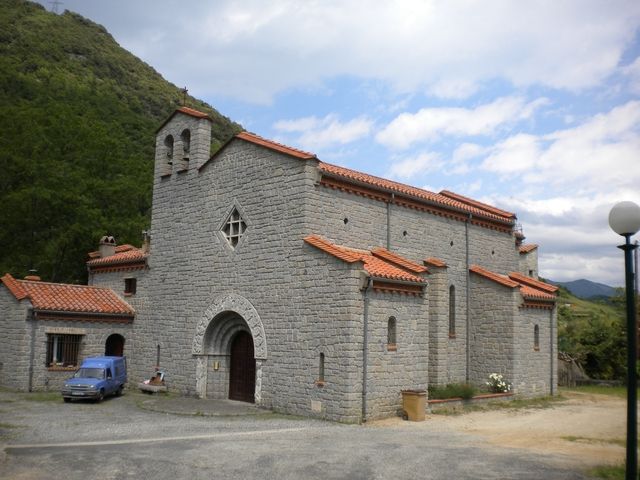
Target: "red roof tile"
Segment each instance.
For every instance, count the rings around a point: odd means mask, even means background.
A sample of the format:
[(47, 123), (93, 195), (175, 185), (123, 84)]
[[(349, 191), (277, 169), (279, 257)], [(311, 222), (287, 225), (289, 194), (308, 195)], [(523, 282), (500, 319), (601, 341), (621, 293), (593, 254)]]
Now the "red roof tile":
[(235, 137), (282, 153), (302, 159), (315, 159), (317, 158), (315, 154), (287, 146), (280, 143), (269, 140), (252, 133), (245, 131), (236, 134)]
[(472, 265), (469, 270), (472, 272), (491, 280), (502, 285), (507, 287), (514, 288), (519, 287), (519, 283), (510, 279), (507, 276), (494, 273), (481, 267), (477, 265)]
[(371, 250), (371, 254), (384, 260), (390, 263), (392, 263), (402, 268), (410, 271), (414, 273), (423, 273), (429, 271), (425, 266), (415, 263), (404, 258), (391, 252), (384, 248), (379, 247)]
[(89, 286), (52, 283), (37, 281), (16, 280), (10, 274), (6, 274), (0, 280), (18, 300), (28, 298), (36, 311), (52, 311), (61, 312), (132, 316), (136, 313), (131, 306), (123, 300), (109, 288)]
[(440, 193), (440, 195), (459, 201), (468, 205), (474, 207), (490, 212), (502, 217), (511, 218), (515, 218), (515, 214), (478, 201), (450, 191), (442, 190)]
[(512, 224), (515, 220), (515, 215), (492, 207), (485, 208), (481, 203), (459, 196), (467, 200), (463, 201), (446, 195), (433, 193), (429, 191), (360, 172), (343, 167), (329, 164), (321, 161), (318, 166), (323, 173), (381, 189), (410, 196), (434, 205), (472, 214), (476, 216), (497, 220), (503, 223), (507, 223)]
[(90, 267), (113, 265), (120, 265), (124, 264), (145, 261), (148, 255), (138, 248), (127, 244), (116, 246), (116, 254), (106, 257), (100, 257), (98, 252), (90, 252), (88, 257), (92, 258), (86, 264)]
[(191, 108), (184, 106), (181, 107), (177, 109), (176, 108), (176, 112), (180, 112), (197, 118), (209, 118), (210, 120), (210, 116), (207, 114)]
[(524, 254), (528, 253), (538, 248), (538, 245), (536, 244), (527, 244), (525, 245), (521, 245), (519, 248), (519, 253)]
[(471, 265), (470, 271), (510, 288), (518, 288), (522, 296), (526, 299), (540, 300), (550, 302), (554, 302), (556, 298), (555, 291), (557, 291), (557, 287), (544, 283), (523, 275), (516, 272), (512, 272), (507, 276), (492, 272), (476, 265)]
[[(319, 169), (325, 174), (364, 184), (374, 188), (400, 193), (434, 204), (434, 205), (472, 214), (475, 216), (487, 218), (511, 225), (516, 219), (515, 214), (497, 208), (445, 190), (439, 194), (353, 170), (319, 161)], [(244, 131), (234, 137), (283, 153), (302, 159), (318, 159), (315, 154), (278, 143), (264, 138), (250, 132)]]
[(520, 283), (528, 285), (539, 290), (542, 290), (546, 292), (553, 293), (557, 292), (559, 288), (557, 286), (546, 283), (524, 275), (517, 272), (513, 272), (508, 275), (513, 280), (517, 281)]
[[(425, 283), (421, 277), (415, 275), (409, 271), (379, 257), (373, 255), (371, 251), (357, 249), (336, 245), (317, 235), (310, 235), (304, 238), (305, 242), (348, 263), (362, 262), (364, 266), (365, 271), (374, 277), (382, 278), (390, 280), (403, 281), (417, 283)], [(419, 265), (389, 252), (396, 259), (414, 267)]]
[(177, 113), (182, 113), (196, 118), (207, 119), (211, 122), (211, 117), (207, 114), (191, 108), (184, 106), (178, 108), (168, 116), (156, 130), (156, 133), (162, 129)]
[(446, 263), (443, 261), (439, 259), (432, 257), (430, 257), (424, 260), (425, 265), (426, 264), (434, 267), (445, 268), (447, 267)]

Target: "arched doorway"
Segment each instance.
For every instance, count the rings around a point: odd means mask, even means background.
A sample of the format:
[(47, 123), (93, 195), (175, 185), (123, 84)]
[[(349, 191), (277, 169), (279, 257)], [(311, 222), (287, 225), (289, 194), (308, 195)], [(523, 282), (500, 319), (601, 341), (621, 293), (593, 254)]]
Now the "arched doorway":
[(105, 343), (105, 356), (123, 356), (125, 340), (123, 336), (119, 334), (111, 334), (107, 339)]
[(229, 389), (229, 399), (254, 403), (255, 389), (255, 382), (256, 364), (254, 354), (254, 346), (252, 337), (247, 331), (241, 331), (234, 336), (231, 343), (230, 354)]

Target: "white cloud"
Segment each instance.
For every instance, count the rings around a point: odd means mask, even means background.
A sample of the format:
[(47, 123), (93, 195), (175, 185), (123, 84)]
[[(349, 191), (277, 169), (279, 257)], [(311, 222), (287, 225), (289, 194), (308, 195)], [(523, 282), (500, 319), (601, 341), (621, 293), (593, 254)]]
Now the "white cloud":
[(522, 97), (510, 97), (499, 98), (490, 103), (473, 108), (423, 108), (414, 114), (408, 113), (401, 113), (376, 135), (376, 140), (386, 146), (396, 148), (407, 148), (417, 142), (432, 141), (446, 135), (459, 137), (468, 136), (490, 135), (495, 134), (497, 129), (531, 117), (536, 108), (546, 103), (546, 99), (538, 99), (532, 102), (526, 103)]
[(438, 155), (431, 153), (421, 153), (413, 157), (407, 158), (394, 162), (387, 173), (386, 176), (393, 178), (397, 178), (405, 180), (420, 174), (427, 173), (441, 168), (443, 164)]
[(269, 103), (277, 93), (291, 88), (319, 86), (327, 79), (342, 76), (373, 78), (387, 82), (398, 92), (428, 91), (441, 97), (460, 98), (475, 92), (482, 83), (503, 79), (518, 86), (540, 85), (563, 89), (577, 90), (599, 85), (616, 70), (622, 53), (630, 43), (640, 22), (640, 3), (635, 0), (618, 0), (613, 3), (590, 0), (527, 2), (447, 2), (432, 0), (412, 0), (364, 3), (360, 0), (328, 0), (321, 2), (299, 2), (292, 0), (260, 0), (201, 2), (192, 0), (164, 2), (160, 8), (153, 0), (97, 2), (66, 0), (64, 6), (106, 25), (119, 42), (159, 70), (172, 82), (188, 86), (195, 95), (202, 97), (229, 96), (249, 102)]
[(497, 144), (481, 165), (482, 169), (502, 175), (518, 175), (525, 183), (578, 188), (595, 192), (605, 191), (615, 186), (618, 193), (637, 190), (640, 180), (640, 101), (631, 101), (607, 112), (593, 116), (575, 127), (556, 131), (546, 135), (516, 134)]
[(402, 113), (395, 118), (383, 129), (376, 136), (376, 140), (386, 146), (396, 148), (407, 148), (415, 143), (435, 140), (444, 135), (459, 137), (471, 135), (492, 135), (500, 128), (531, 117), (536, 108), (546, 103), (546, 99), (538, 99), (532, 102), (526, 103), (522, 97), (501, 97), (492, 102), (473, 108), (424, 108), (415, 113)]
[(630, 64), (626, 66), (621, 69), (622, 73), (627, 79), (629, 83), (629, 89), (632, 93), (636, 94), (640, 94), (640, 55)]
[(282, 132), (299, 134), (295, 142), (304, 148), (313, 149), (319, 149), (337, 145), (343, 145), (355, 141), (368, 135), (372, 129), (373, 121), (365, 116), (361, 116), (345, 122), (340, 121), (337, 115), (331, 114), (323, 118), (319, 118), (314, 116), (290, 120), (280, 120), (274, 124), (274, 129)]

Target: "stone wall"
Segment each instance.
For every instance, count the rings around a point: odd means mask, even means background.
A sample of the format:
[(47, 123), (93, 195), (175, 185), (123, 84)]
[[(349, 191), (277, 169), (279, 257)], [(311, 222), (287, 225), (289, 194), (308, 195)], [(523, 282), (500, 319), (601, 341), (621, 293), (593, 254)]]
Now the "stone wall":
[(0, 344), (0, 385), (25, 391), (28, 389), (28, 380), (31, 330), (32, 322), (27, 321), (30, 302), (26, 301), (19, 302), (8, 290), (4, 285), (0, 283), (0, 336), (3, 340)]
[(519, 253), (519, 272), (525, 275), (529, 276), (535, 279), (538, 279), (538, 250), (537, 248), (527, 253)]
[(514, 383), (514, 363), (516, 344), (514, 323), (517, 317), (520, 294), (517, 288), (506, 287), (472, 273), (471, 278), (471, 292), (473, 300), (471, 304), (471, 317), (470, 382), (478, 386), (484, 386), (491, 372), (502, 374), (507, 382)]
[[(557, 330), (555, 310), (528, 308), (519, 308), (515, 323), (516, 327), (514, 332), (516, 345), (514, 361), (514, 376), (513, 381), (515, 390), (518, 394), (526, 396), (536, 396), (554, 394), (557, 390)], [(537, 350), (534, 344), (534, 331), (536, 324), (539, 329), (539, 341)], [(550, 337), (550, 331), (554, 332)]]

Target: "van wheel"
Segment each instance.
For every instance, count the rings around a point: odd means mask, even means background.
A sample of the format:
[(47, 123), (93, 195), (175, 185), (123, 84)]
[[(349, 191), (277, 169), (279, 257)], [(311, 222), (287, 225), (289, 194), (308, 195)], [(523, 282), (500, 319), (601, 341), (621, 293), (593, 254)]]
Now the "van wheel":
[(69, 398), (63, 397), (63, 401), (66, 403), (70, 403), (71, 399)]
[(122, 396), (123, 394), (123, 387), (124, 389), (123, 385), (120, 385), (116, 392), (116, 396)]
[(104, 398), (104, 391), (105, 390), (101, 389), (97, 397), (96, 398), (96, 402), (101, 402)]

